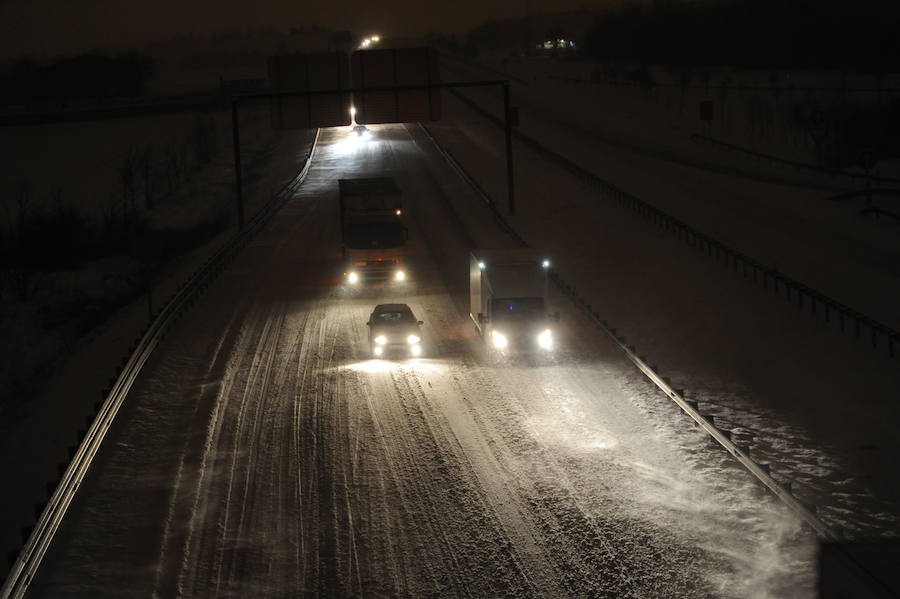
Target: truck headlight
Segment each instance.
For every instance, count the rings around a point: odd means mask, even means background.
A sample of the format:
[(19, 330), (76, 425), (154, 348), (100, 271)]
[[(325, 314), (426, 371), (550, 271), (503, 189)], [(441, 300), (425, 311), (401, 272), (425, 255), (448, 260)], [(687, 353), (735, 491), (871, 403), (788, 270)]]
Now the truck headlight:
[(414, 345), (419, 343), (421, 338), (415, 335), (410, 335), (407, 337), (407, 341), (410, 345)]
[(422, 351), (421, 345), (415, 344), (410, 347), (410, 351), (412, 356), (417, 357), (421, 355)]
[(492, 342), (495, 348), (502, 349), (508, 346), (508, 342), (507, 337), (501, 333), (495, 330), (492, 330), (491, 333)]
[(350, 271), (347, 276), (347, 279), (350, 284), (356, 284), (359, 280), (359, 275), (355, 272)]
[(553, 345), (552, 331), (550, 329), (546, 329), (538, 335), (538, 338), (537, 338), (539, 346), (544, 349), (551, 349)]
[(406, 277), (405, 272), (401, 270), (395, 273), (394, 277), (396, 281), (404, 281)]
[(384, 345), (387, 343), (387, 339), (385, 335), (378, 335), (378, 336), (374, 338), (374, 342), (378, 345)]

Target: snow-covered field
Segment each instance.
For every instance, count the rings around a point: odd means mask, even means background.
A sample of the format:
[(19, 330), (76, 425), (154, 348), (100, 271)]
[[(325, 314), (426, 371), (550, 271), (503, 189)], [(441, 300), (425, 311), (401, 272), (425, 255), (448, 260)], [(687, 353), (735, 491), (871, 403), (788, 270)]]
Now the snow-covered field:
[[(720, 68), (631, 68), (541, 57), (522, 57), (485, 53), (476, 63), (486, 68), (483, 74), (495, 79), (498, 74), (511, 78), (529, 99), (544, 98), (543, 107), (554, 114), (576, 117), (589, 128), (601, 130), (607, 139), (679, 156), (683, 160), (705, 161), (709, 157), (689, 139), (691, 134), (704, 135), (761, 153), (810, 164), (821, 164), (824, 147), (833, 140), (835, 121), (841, 109), (851, 106), (870, 108), (889, 105), (897, 100), (900, 76), (834, 71), (761, 71)], [(720, 152), (710, 163), (753, 171), (757, 166)], [(878, 162), (872, 174), (896, 177), (900, 172), (900, 160)], [(789, 170), (769, 169), (768, 177), (791, 178), (811, 185), (816, 181)], [(639, 71), (653, 84), (644, 87), (622, 76)], [(701, 120), (700, 102), (711, 102), (712, 120)], [(821, 130), (809, 122), (814, 111), (824, 115)], [(817, 184), (824, 186), (836, 184), (820, 177)], [(449, 56), (449, 66), (461, 64)], [(858, 165), (848, 169), (862, 174)]]
[[(832, 192), (769, 182), (757, 175), (738, 177), (686, 165), (677, 160), (684, 148), (677, 148), (675, 158), (669, 159), (637, 147), (626, 148), (604, 139), (605, 130), (558, 104), (550, 90), (536, 90), (513, 85), (513, 101), (520, 106), (521, 130), (583, 167), (710, 236), (899, 331), (900, 326), (900, 270), (897, 266), (900, 255), (900, 239), (896, 226), (859, 216), (855, 206), (826, 201)], [(655, 124), (633, 120), (628, 127), (635, 138), (646, 138), (656, 133)], [(448, 79), (484, 78), (487, 73), (455, 66), (447, 72)], [(470, 92), (471, 96), (499, 115), (502, 102), (486, 93)], [(479, 145), (497, 140), (497, 133), (489, 127), (485, 132), (467, 133)], [(486, 182), (497, 167), (495, 162), (481, 165)], [(707, 147), (704, 157), (705, 162), (715, 162), (717, 155)], [(493, 186), (493, 195), (501, 198), (504, 189)], [(659, 144), (673, 141), (663, 133)]]

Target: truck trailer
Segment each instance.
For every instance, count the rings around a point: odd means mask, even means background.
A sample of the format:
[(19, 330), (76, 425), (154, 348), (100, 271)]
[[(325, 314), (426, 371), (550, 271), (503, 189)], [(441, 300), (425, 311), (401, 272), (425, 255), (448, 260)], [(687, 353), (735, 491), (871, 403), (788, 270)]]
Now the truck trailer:
[(347, 284), (402, 282), (408, 277), (403, 263), (404, 247), (409, 234), (404, 224), (401, 191), (392, 178), (388, 177), (348, 179), (339, 180), (342, 255), (345, 267), (344, 272)]
[(559, 320), (558, 313), (549, 314), (546, 302), (548, 284), (547, 273), (549, 262), (533, 249), (517, 248), (513, 249), (476, 249), (470, 253), (470, 315), (479, 333), (497, 349), (504, 349), (508, 347), (535, 348), (550, 350), (554, 347), (554, 326)]

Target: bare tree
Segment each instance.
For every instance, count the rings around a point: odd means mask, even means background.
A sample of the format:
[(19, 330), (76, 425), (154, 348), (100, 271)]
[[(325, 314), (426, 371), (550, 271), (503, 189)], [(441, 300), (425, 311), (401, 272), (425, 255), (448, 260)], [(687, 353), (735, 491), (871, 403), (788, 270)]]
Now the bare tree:
[(155, 190), (154, 185), (154, 150), (152, 144), (147, 144), (139, 154), (139, 170), (141, 170), (144, 187), (144, 191), (145, 209), (148, 210), (152, 209), (154, 201), (153, 194)]
[(137, 150), (134, 146), (129, 146), (124, 155), (118, 169), (119, 181), (122, 188), (122, 201), (128, 204), (133, 213), (137, 211), (136, 202), (136, 174), (139, 158)]

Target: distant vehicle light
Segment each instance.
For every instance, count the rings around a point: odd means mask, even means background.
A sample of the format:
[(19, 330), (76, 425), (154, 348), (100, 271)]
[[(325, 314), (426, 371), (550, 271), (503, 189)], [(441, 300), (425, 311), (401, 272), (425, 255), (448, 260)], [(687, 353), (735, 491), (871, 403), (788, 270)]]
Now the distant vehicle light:
[(397, 271), (394, 276), (395, 280), (400, 281), (404, 281), (406, 277), (405, 272), (403, 271)]
[(419, 337), (415, 335), (409, 335), (407, 338), (407, 342), (411, 345), (415, 345), (417, 344), (421, 341), (420, 337)]
[(415, 356), (416, 357), (420, 356), (422, 353), (422, 349), (420, 345), (412, 345), (410, 349), (411, 355)]
[(376, 43), (380, 41), (380, 36), (376, 35), (375, 35), (370, 38), (372, 42), (376, 42)]
[(396, 215), (399, 216), (402, 214), (402, 210), (401, 209), (397, 209), (396, 211)]
[(354, 284), (358, 283), (359, 279), (359, 275), (355, 272), (350, 271), (347, 276), (347, 279), (350, 284)]
[(492, 342), (494, 346), (499, 349), (507, 348), (508, 342), (507, 337), (501, 333), (495, 330), (492, 330), (491, 333)]
[(380, 335), (376, 337), (375, 336), (374, 341), (377, 345), (382, 346), (386, 344), (387, 343), (387, 339), (385, 335)]
[(381, 356), (383, 352), (383, 348), (379, 346), (376, 346), (373, 351), (374, 355), (377, 356)]
[(540, 347), (547, 350), (552, 349), (553, 345), (553, 341), (552, 332), (549, 328), (540, 333), (537, 339)]

